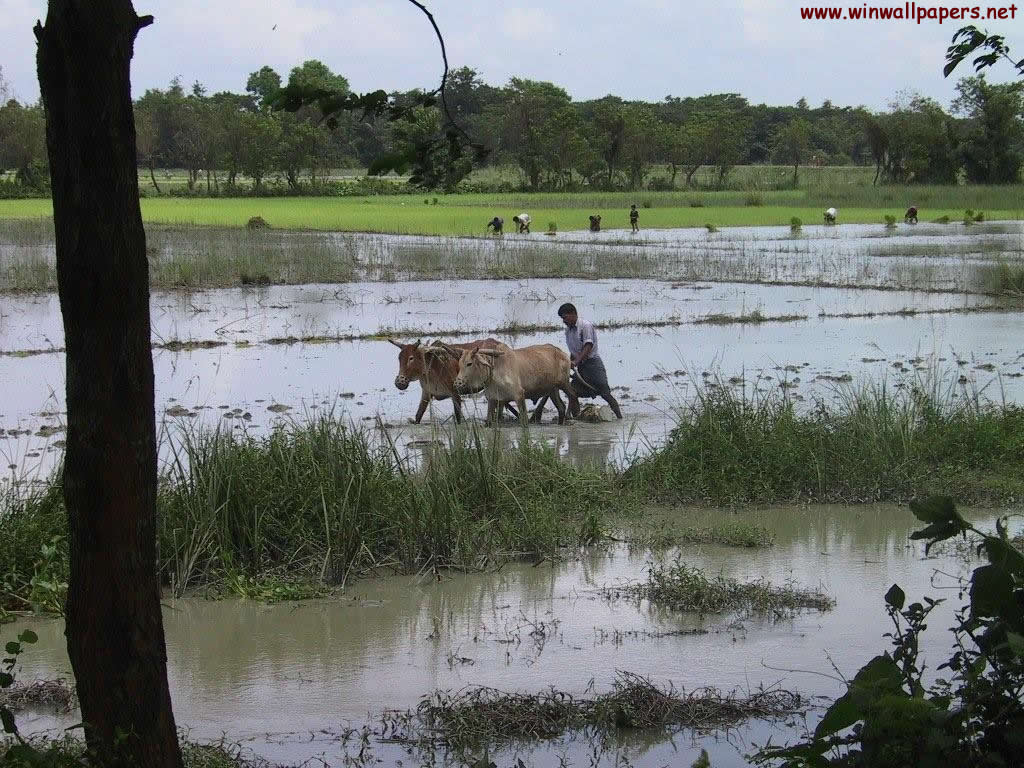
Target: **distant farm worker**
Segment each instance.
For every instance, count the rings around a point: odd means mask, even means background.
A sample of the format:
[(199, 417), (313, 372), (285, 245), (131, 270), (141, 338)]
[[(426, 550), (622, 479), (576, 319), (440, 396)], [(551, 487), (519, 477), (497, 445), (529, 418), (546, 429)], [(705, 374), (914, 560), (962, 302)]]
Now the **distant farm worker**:
[(915, 205), (911, 205), (907, 210), (904, 217), (906, 223), (914, 224), (918, 224), (918, 210)]
[(639, 212), (638, 212), (635, 204), (632, 204), (630, 209), (629, 216), (632, 232), (638, 232), (639, 230), (638, 224)]
[(518, 225), (518, 229), (519, 233), (530, 233), (530, 225), (531, 219), (528, 213), (525, 212), (513, 217), (513, 222)]
[(571, 303), (563, 303), (557, 311), (566, 327), (565, 336), (572, 366), (575, 370), (570, 383), (578, 397), (596, 398), (600, 396), (607, 402), (618, 419), (622, 419), (622, 415), (618, 402), (612, 394), (608, 383), (606, 370), (598, 352), (598, 344), (596, 332), (591, 322), (580, 320), (575, 306)]
[(837, 208), (831, 207), (826, 209), (824, 213), (824, 224), (836, 224), (837, 220)]
[(494, 229), (493, 230), (495, 234), (502, 234), (503, 230), (503, 218), (496, 216), (487, 224), (486, 230)]
[(601, 220), (601, 215), (589, 215), (589, 227), (590, 231), (595, 232), (599, 232), (601, 228), (600, 224)]

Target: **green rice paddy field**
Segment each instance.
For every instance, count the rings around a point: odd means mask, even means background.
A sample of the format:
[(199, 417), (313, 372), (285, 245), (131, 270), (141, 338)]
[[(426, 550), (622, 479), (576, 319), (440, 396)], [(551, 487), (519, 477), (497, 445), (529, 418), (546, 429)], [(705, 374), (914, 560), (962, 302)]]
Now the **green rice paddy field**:
[[(193, 198), (145, 198), (140, 201), (145, 222), (194, 226), (243, 227), (252, 216), (261, 216), (274, 228), (446, 235), (483, 234), (487, 222), (495, 215), (505, 218), (507, 232), (513, 228), (511, 217), (524, 210), (532, 216), (534, 233), (546, 231), (552, 222), (558, 231), (586, 229), (589, 214), (602, 215), (602, 229), (629, 229), (628, 210), (631, 203), (639, 205), (641, 229), (674, 227), (788, 225), (794, 216), (806, 225), (822, 223), (822, 210), (831, 204), (839, 209), (839, 223), (883, 223), (887, 214), (901, 219), (907, 205), (917, 204), (923, 222), (946, 216), (952, 221), (962, 221), (966, 208), (984, 212), (985, 220), (1024, 219), (1024, 185), (997, 187), (850, 187), (829, 195), (805, 190), (750, 192), (736, 191), (477, 194), (447, 195), (404, 195), (365, 197)], [(0, 218), (33, 218), (53, 215), (48, 199), (0, 200)]]

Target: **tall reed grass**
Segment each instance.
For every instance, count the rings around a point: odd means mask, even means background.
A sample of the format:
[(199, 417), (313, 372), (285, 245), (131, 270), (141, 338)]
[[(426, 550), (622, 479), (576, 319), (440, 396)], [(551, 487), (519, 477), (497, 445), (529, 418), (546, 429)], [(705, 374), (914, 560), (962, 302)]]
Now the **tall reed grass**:
[[(378, 567), (410, 572), (434, 568), (477, 569), (510, 557), (542, 558), (600, 538), (605, 512), (629, 510), (638, 502), (694, 502), (706, 504), (901, 501), (922, 493), (947, 493), (966, 503), (1001, 503), (1024, 497), (1024, 409), (1013, 405), (988, 404), (935, 374), (903, 389), (884, 382), (859, 388), (839, 387), (834, 400), (796, 406), (781, 389), (753, 394), (715, 382), (699, 385), (695, 401), (683, 408), (666, 444), (632, 459), (624, 469), (579, 468), (560, 460), (554, 450), (515, 432), (463, 429), (437, 436), (441, 443), (413, 467), (386, 438), (346, 425), (328, 413), (284, 425), (262, 436), (184, 428), (172, 436), (174, 459), (161, 475), (157, 502), (160, 576), (176, 594), (203, 587), (230, 591), (230, 584), (289, 582), (335, 586)], [(66, 569), (66, 524), (58, 474), (45, 485), (4, 486), (0, 500), (0, 608), (25, 608), (37, 600), (52, 600), (43, 583), (59, 582)]]
[[(278, 580), (339, 585), (371, 568), (388, 567), (403, 571), (437, 568), (476, 569), (508, 557), (537, 559), (555, 555), (560, 548), (588, 542), (599, 536), (603, 512), (625, 506), (615, 478), (594, 469), (581, 469), (559, 460), (554, 450), (523, 437), (512, 443), (499, 431), (460, 430), (442, 437), (446, 444), (429, 453), (419, 467), (409, 467), (389, 442), (373, 439), (372, 433), (346, 425), (331, 415), (319, 415), (303, 423), (293, 422), (260, 436), (184, 428), (164, 439), (172, 440), (172, 460), (160, 479), (158, 498), (158, 567), (163, 581), (178, 595), (191, 588), (216, 587), (252, 580)], [(42, 546), (56, 537), (66, 537), (66, 522), (58, 474), (45, 487), (6, 487), (0, 511), (0, 576), (4, 606), (24, 608)]]
[(657, 499), (721, 504), (766, 503), (903, 501), (924, 492), (948, 493), (964, 503), (1002, 503), (1024, 493), (1024, 479), (1018, 470), (1024, 460), (1024, 410), (1014, 405), (985, 404), (968, 393), (957, 393), (957, 382), (934, 379), (901, 389), (884, 382), (859, 388), (837, 387), (835, 401), (819, 400), (809, 408), (803, 403), (799, 409), (781, 388), (758, 394), (716, 383), (699, 388), (695, 401), (683, 409), (666, 445), (634, 461), (625, 473), (627, 485)]

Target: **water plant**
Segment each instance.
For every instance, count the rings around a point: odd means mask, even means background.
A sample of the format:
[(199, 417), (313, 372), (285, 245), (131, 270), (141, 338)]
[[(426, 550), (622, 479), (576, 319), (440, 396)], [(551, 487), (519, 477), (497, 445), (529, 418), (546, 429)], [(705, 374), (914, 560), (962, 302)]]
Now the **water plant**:
[(755, 755), (757, 763), (778, 762), (786, 766), (871, 766), (893, 768), (906, 765), (933, 766), (949, 765), (1006, 766), (1018, 763), (1022, 742), (1020, 725), (1024, 720), (1024, 589), (1024, 555), (1009, 541), (1006, 517), (998, 519), (995, 533), (979, 530), (959, 514), (951, 497), (934, 496), (911, 502), (911, 513), (926, 526), (909, 537), (926, 542), (925, 553), (935, 544), (969, 533), (981, 541), (977, 551), (988, 561), (975, 568), (969, 579), (960, 581), (961, 604), (954, 617), (952, 654), (936, 668), (943, 672), (940, 678), (929, 672), (919, 651), (930, 613), (945, 600), (925, 597), (908, 605), (905, 592), (894, 583), (883, 597), (893, 628), (887, 635), (892, 648), (874, 657), (847, 682), (847, 693), (834, 701), (804, 743), (781, 747), (766, 746)]
[(797, 408), (781, 387), (739, 388), (712, 379), (697, 386), (694, 401), (680, 408), (677, 423), (664, 446), (635, 460), (625, 471), (625, 482), (646, 494), (665, 500), (725, 504), (819, 501), (854, 502), (909, 499), (926, 487), (954, 491), (974, 503), (994, 503), (1024, 493), (1024, 485), (1014, 467), (1024, 459), (1024, 448), (1016, 437), (1024, 427), (1024, 410), (1012, 404), (986, 404), (972, 397), (959, 397), (957, 379), (927, 375), (898, 388), (888, 383), (838, 384), (831, 399), (821, 398)]

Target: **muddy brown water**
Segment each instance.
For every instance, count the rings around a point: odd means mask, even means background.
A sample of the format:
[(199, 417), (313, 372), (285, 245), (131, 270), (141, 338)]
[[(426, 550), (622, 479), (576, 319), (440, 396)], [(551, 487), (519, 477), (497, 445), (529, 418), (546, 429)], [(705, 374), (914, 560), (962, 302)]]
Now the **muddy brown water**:
[[(492, 573), (423, 578), (400, 576), (359, 582), (337, 598), (272, 605), (244, 601), (166, 600), (164, 606), (171, 688), (177, 720), (197, 739), (217, 739), (223, 734), (272, 761), (293, 764), (316, 756), (338, 766), (347, 752), (339, 737), (344, 728), (377, 724), (384, 709), (410, 709), (432, 690), (482, 685), (529, 693), (554, 687), (576, 694), (607, 690), (619, 669), (647, 676), (655, 683), (693, 689), (708, 685), (727, 691), (779, 685), (807, 696), (837, 696), (844, 688), (833, 676), (832, 661), (847, 676), (887, 646), (883, 593), (898, 582), (912, 601), (926, 595), (950, 599), (933, 614), (921, 650), (932, 670), (948, 650), (953, 607), (957, 604), (954, 576), (969, 571), (970, 564), (950, 554), (923, 558), (923, 547), (907, 540), (915, 522), (907, 509), (888, 506), (773, 508), (748, 512), (668, 510), (657, 514), (658, 525), (703, 525), (728, 517), (765, 525), (776, 534), (773, 548), (751, 550), (704, 545), (653, 552), (620, 546), (538, 566), (512, 565)], [(787, 619), (729, 615), (700, 617), (627, 600), (605, 600), (598, 588), (643, 579), (648, 564), (679, 555), (688, 563), (731, 578), (821, 587), (838, 601), (831, 612), (805, 611)], [(608, 749), (600, 764), (613, 766), (623, 756), (636, 765), (690, 765), (705, 746), (715, 768), (745, 765), (744, 753), (771, 737), (774, 743), (798, 736), (799, 724), (749, 722), (723, 733), (703, 737), (686, 732), (633, 734)], [(70, 677), (61, 620), (28, 619), (2, 629), (5, 638), (30, 625), (41, 638), (26, 654), (18, 676), (22, 680)], [(592, 742), (571, 736), (517, 750), (532, 765), (557, 765), (561, 753), (575, 765), (589, 765)], [(30, 711), (19, 716), (20, 727), (29, 733), (77, 723), (76, 716)], [(371, 739), (372, 756), (388, 765), (410, 759), (399, 746)], [(992, 528), (996, 512), (971, 513), (977, 525)], [(512, 749), (499, 755), (498, 764), (514, 763)], [(698, 628), (707, 634), (665, 634)], [(544, 637), (530, 637), (539, 626)]]

